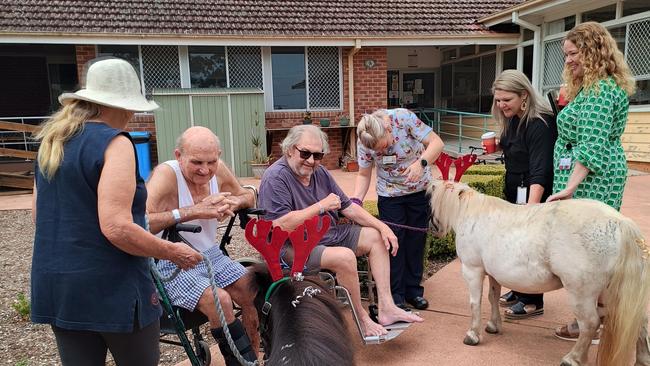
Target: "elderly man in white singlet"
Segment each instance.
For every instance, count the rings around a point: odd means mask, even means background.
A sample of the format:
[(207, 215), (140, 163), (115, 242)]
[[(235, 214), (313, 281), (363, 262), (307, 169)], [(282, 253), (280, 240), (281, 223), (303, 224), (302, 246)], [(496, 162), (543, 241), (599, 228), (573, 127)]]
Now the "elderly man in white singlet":
[[(179, 137), (175, 151), (176, 159), (164, 162), (155, 169), (147, 185), (148, 194), (147, 209), (151, 231), (157, 233), (170, 226), (180, 223), (196, 224), (202, 227), (201, 233), (183, 233), (184, 237), (198, 250), (210, 259), (214, 272), (214, 279), (219, 289), (218, 296), (224, 310), (229, 330), (241, 354), (249, 361), (254, 361), (259, 348), (258, 321), (256, 310), (253, 303), (255, 293), (252, 286), (252, 275), (241, 265), (223, 254), (216, 242), (218, 223), (234, 214), (236, 210), (253, 206), (255, 198), (252, 192), (242, 188), (235, 176), (220, 159), (221, 149), (218, 137), (210, 130), (204, 127), (190, 127)], [(197, 309), (208, 317), (212, 334), (218, 343), (227, 365), (239, 365), (228, 345), (216, 310), (206, 266), (203, 262), (191, 270), (182, 272), (165, 286), (173, 304), (191, 311)], [(160, 261), (157, 266), (163, 275), (168, 275), (177, 268), (170, 261)], [(233, 316), (233, 300), (243, 308), (243, 324)]]

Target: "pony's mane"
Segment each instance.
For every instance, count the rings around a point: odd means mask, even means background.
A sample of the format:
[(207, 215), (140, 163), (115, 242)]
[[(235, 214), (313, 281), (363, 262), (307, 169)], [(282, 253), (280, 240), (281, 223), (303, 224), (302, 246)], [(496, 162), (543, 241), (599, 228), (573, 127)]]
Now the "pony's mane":
[[(354, 353), (346, 321), (341, 312), (339, 302), (335, 299), (322, 281), (315, 277), (307, 277), (302, 281), (286, 281), (279, 285), (268, 300), (272, 305), (268, 327), (266, 334), (262, 334), (267, 354), (265, 365), (354, 365)], [(258, 294), (255, 302), (258, 309), (261, 309), (266, 292), (272, 281), (268, 272), (265, 268), (256, 267), (256, 276), (260, 285)], [(303, 296), (304, 290), (310, 286), (321, 291), (313, 296)], [(294, 308), (292, 302), (302, 295)]]
[(462, 183), (443, 181), (438, 180), (431, 183), (428, 189), (431, 199), (431, 206), (433, 214), (433, 218), (437, 227), (439, 235), (444, 236), (457, 225), (457, 219), (461, 216), (469, 215), (493, 209), (507, 207), (509, 203), (494, 197), (488, 196), (476, 191), (467, 185)]

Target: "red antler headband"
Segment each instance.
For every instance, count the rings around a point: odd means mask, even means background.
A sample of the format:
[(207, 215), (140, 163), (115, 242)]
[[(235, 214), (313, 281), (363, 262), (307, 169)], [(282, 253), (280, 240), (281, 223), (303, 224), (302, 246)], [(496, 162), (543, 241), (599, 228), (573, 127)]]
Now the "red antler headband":
[(301, 272), (312, 250), (326, 233), (330, 226), (331, 219), (327, 214), (323, 219), (320, 230), (318, 228), (319, 216), (312, 217), (299, 226), (293, 231), (290, 234), (278, 227), (273, 228), (271, 235), (271, 243), (268, 242), (268, 236), (271, 231), (272, 221), (252, 219), (246, 226), (245, 231), (245, 236), (248, 241), (257, 251), (261, 253), (267, 263), (272, 279), (276, 281), (284, 276), (280, 266), (280, 250), (288, 237), (291, 241), (294, 252), (294, 258), (290, 276)]
[(439, 169), (442, 175), (443, 180), (449, 180), (449, 169), (452, 164), (455, 165), (455, 174), (454, 181), (459, 182), (462, 176), (465, 172), (477, 159), (477, 155), (471, 154), (461, 156), (454, 160), (446, 153), (442, 152), (438, 158), (435, 162)]

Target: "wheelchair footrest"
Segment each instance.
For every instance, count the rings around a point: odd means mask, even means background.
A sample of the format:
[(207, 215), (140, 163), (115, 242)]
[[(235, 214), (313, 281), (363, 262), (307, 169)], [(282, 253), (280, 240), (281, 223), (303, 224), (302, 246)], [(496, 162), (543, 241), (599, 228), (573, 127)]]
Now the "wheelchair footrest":
[(388, 332), (386, 335), (376, 336), (367, 336), (363, 337), (364, 344), (368, 345), (379, 344), (392, 340), (398, 336), (412, 324), (412, 323), (400, 322), (384, 326)]

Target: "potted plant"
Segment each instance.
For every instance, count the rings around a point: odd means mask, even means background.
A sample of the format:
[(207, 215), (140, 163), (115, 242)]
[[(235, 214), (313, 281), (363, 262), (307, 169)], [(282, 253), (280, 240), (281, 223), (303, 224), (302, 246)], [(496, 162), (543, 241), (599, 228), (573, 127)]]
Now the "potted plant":
[(349, 117), (345, 115), (341, 115), (339, 118), (339, 125), (342, 126), (348, 126), (350, 122)]
[(329, 127), (330, 125), (330, 119), (328, 118), (321, 118), (320, 121), (320, 126), (323, 127)]
[(256, 178), (261, 178), (264, 172), (268, 167), (270, 165), (271, 155), (266, 155), (266, 153), (262, 151), (263, 147), (263, 142), (261, 137), (258, 132), (259, 120), (257, 112), (255, 112), (256, 119), (255, 120), (255, 128), (252, 129), (251, 134), (251, 142), (253, 149), (253, 158), (248, 162), (252, 168), (253, 176)]
[(307, 111), (304, 112), (303, 119), (303, 124), (312, 124), (311, 113), (311, 112), (307, 110)]
[(344, 171), (353, 172), (357, 172), (359, 169), (358, 161), (356, 155), (349, 152), (343, 157), (342, 162), (342, 168)]

